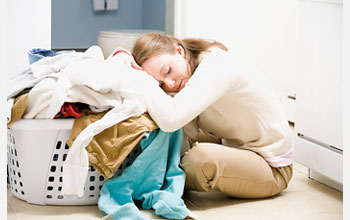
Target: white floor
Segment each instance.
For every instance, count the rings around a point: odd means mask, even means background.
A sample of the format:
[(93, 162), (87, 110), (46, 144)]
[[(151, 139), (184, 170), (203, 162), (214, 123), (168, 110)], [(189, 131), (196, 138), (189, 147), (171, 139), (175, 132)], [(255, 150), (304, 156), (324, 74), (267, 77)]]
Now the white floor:
[[(228, 220), (232, 219), (247, 220), (269, 220), (273, 219), (294, 220), (338, 220), (343, 219), (343, 193), (308, 178), (308, 169), (301, 165), (296, 163), (294, 165), (294, 175), (288, 188), (279, 195), (268, 199), (242, 199), (232, 198), (215, 191), (207, 193), (202, 193), (190, 191), (185, 193), (184, 198), (187, 206), (197, 215), (199, 220)], [(13, 196), (8, 187), (7, 200), (7, 210), (8, 220), (78, 220), (82, 219), (87, 220), (95, 220), (103, 217), (97, 206), (46, 206), (32, 205)], [(154, 211), (146, 210), (141, 210), (142, 214), (148, 219), (165, 219), (155, 215)]]

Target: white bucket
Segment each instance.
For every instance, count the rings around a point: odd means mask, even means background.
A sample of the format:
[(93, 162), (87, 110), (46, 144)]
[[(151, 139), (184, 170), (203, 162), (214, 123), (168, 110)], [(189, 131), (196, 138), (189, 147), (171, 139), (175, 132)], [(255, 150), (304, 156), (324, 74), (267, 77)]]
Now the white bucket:
[(112, 53), (115, 48), (120, 47), (130, 51), (130, 53), (135, 42), (141, 35), (152, 32), (159, 33), (164, 33), (158, 30), (153, 30), (131, 29), (125, 29), (123, 30), (104, 30), (100, 31), (98, 38), (98, 44), (102, 50), (103, 53), (105, 58), (106, 58)]

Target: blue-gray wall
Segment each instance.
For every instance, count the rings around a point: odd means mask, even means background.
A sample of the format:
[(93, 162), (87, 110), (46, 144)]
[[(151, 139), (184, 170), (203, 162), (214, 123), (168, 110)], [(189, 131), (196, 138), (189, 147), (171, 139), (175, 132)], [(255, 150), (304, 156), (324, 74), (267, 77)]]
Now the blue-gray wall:
[(165, 31), (165, 16), (166, 6), (165, 4), (166, 0), (144, 0), (143, 3), (143, 14), (142, 12), (143, 28), (146, 29), (157, 29)]
[(92, 45), (97, 44), (97, 37), (100, 30), (123, 29), (152, 29), (165, 31), (165, 0), (119, 0), (118, 9), (113, 11), (101, 11), (95, 12), (93, 9), (92, 0), (52, 0), (52, 21), (51, 41), (53, 49), (82, 48), (87, 48)]

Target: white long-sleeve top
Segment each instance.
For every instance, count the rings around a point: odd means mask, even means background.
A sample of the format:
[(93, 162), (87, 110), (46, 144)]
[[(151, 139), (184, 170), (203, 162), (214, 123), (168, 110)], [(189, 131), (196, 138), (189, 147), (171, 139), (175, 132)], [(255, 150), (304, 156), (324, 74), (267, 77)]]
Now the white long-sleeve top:
[(228, 146), (251, 150), (263, 156), (270, 165), (275, 167), (291, 165), (292, 143), (291, 132), (280, 101), (269, 82), (262, 73), (245, 65), (237, 58), (227, 52), (217, 48), (212, 48), (210, 52), (203, 54), (199, 65), (184, 88), (173, 97), (166, 95), (159, 87), (150, 87), (142, 94), (147, 110), (153, 119), (162, 130), (170, 132), (178, 129), (195, 119), (200, 128), (221, 139), (223, 144)]

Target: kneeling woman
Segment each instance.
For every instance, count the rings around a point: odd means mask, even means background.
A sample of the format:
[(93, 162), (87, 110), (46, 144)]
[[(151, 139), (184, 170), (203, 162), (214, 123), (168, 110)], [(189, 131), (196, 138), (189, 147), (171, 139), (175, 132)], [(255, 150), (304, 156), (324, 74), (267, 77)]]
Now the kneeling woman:
[[(218, 42), (201, 39), (188, 39), (180, 40), (172, 36), (151, 33), (141, 36), (135, 43), (129, 62), (136, 69), (137, 64), (146, 72), (159, 82), (159, 86), (167, 93), (172, 93), (172, 97), (157, 88), (146, 91), (143, 97), (148, 111), (152, 118), (162, 130), (171, 132), (183, 127), (185, 135), (185, 145), (189, 146), (184, 155), (180, 164), (186, 174), (186, 188), (199, 191), (208, 191), (216, 189), (230, 196), (244, 198), (260, 198), (273, 196), (286, 189), (292, 176), (292, 138), (290, 129), (279, 99), (269, 82), (261, 73), (239, 61), (233, 54), (229, 53), (224, 45)], [(122, 52), (115, 55), (126, 57)]]

